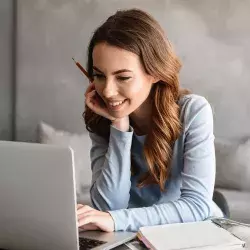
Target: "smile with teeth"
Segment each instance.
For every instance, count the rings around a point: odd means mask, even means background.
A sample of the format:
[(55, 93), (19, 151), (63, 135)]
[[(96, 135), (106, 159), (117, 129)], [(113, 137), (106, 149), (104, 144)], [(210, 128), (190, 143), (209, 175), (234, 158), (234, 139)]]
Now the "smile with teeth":
[(115, 107), (120, 105), (124, 103), (126, 100), (122, 100), (124, 101), (114, 102), (109, 102), (109, 104), (111, 107)]

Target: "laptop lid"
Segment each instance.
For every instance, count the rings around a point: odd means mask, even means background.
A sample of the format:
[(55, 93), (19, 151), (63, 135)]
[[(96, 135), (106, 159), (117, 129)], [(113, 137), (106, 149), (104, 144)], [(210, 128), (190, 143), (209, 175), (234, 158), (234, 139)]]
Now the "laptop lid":
[(73, 155), (70, 149), (49, 145), (30, 143), (0, 141), (0, 248), (24, 250), (50, 250), (54, 249), (67, 250), (78, 250), (78, 233), (76, 211), (75, 179), (73, 161)]

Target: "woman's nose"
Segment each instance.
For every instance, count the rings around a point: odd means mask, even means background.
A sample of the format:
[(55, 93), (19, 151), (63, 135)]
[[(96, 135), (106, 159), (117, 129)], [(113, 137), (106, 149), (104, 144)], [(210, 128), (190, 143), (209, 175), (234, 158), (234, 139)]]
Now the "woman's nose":
[(103, 96), (108, 99), (112, 97), (117, 95), (117, 88), (115, 83), (109, 80), (107, 80), (105, 84), (105, 86), (103, 90)]

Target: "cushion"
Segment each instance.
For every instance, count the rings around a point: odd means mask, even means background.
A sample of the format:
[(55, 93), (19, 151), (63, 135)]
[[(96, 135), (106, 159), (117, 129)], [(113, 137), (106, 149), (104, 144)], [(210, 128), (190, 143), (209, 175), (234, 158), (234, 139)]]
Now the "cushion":
[(91, 144), (91, 140), (89, 137), (88, 133), (76, 134), (70, 133), (66, 131), (58, 130), (47, 124), (41, 121), (38, 128), (38, 143), (50, 144), (69, 147), (73, 150), (74, 154), (74, 158), (76, 183), (76, 189), (77, 199), (78, 203), (91, 205), (90, 200), (89, 190), (91, 183), (92, 174), (91, 171), (90, 154)]
[(240, 190), (250, 191), (250, 138), (246, 141), (241, 143), (234, 143), (227, 141), (219, 140), (215, 140), (216, 164), (216, 187)]
[(231, 220), (232, 219), (241, 222), (250, 224), (250, 201), (249, 203), (250, 197), (250, 192), (246, 191), (247, 192), (242, 191), (223, 189), (217, 189), (218, 192), (226, 199), (229, 210)]

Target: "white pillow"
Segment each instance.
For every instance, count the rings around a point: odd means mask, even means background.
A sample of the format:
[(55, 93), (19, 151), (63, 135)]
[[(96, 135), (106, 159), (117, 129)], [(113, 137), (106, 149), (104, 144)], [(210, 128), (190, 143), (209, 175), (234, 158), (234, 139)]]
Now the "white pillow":
[(60, 130), (57, 130), (51, 126), (41, 121), (38, 128), (38, 142), (40, 143), (57, 145), (71, 147), (74, 153), (74, 157), (76, 184), (76, 191), (78, 203), (86, 204), (91, 205), (89, 191), (92, 175), (91, 171), (90, 154), (91, 144), (91, 140), (89, 137), (88, 133), (84, 133), (80, 135), (79, 134), (75, 134)]
[(250, 139), (245, 142), (236, 144), (224, 141), (215, 140), (216, 164), (216, 187), (235, 189), (239, 190), (250, 191)]

